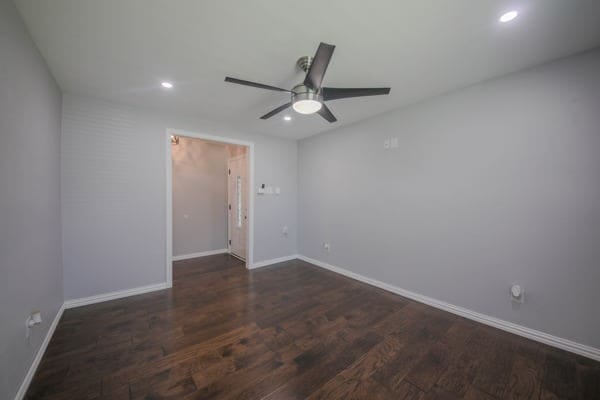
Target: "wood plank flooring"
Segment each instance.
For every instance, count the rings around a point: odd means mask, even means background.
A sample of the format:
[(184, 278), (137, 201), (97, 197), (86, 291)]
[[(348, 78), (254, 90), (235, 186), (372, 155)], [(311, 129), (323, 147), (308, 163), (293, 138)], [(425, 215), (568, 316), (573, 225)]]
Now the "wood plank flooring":
[(173, 289), (131, 297), (65, 311), (27, 394), (26, 399), (115, 399), (484, 399), (600, 399), (600, 363), (557, 350), (459, 317), (346, 278), (296, 260), (248, 272), (240, 261), (226, 254), (175, 262)]

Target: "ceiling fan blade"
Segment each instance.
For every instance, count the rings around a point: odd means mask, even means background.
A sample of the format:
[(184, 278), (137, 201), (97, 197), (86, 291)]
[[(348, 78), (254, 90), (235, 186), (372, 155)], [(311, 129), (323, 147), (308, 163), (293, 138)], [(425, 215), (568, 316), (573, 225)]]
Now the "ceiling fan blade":
[(288, 92), (292, 92), (290, 90), (263, 84), (244, 80), (228, 77), (226, 77), (225, 80), (227, 82), (254, 87), (264, 89), (276, 91)]
[(264, 115), (259, 118), (263, 119), (267, 119), (290, 107), (292, 104), (293, 103), (289, 102), (285, 104), (281, 106), (280, 106)]
[(323, 87), (321, 90), (321, 94), (324, 101), (334, 100), (339, 99), (357, 97), (367, 96), (386, 95), (390, 93), (391, 88), (337, 88)]
[(321, 108), (317, 113), (330, 123), (336, 122), (338, 118), (336, 118), (325, 104), (324, 105), (323, 103)]
[(336, 46), (321, 42), (313, 59), (303, 84), (315, 90), (321, 87), (322, 81)]

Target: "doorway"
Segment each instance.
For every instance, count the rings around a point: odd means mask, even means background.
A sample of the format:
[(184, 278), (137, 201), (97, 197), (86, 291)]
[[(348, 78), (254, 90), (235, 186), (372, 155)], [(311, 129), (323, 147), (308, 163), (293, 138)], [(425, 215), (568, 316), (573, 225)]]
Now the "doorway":
[[(214, 251), (221, 252), (228, 252), (232, 255), (245, 261), (246, 268), (251, 268), (253, 260), (253, 229), (254, 199), (251, 191), (254, 184), (254, 143), (218, 136), (197, 133), (174, 129), (168, 129), (165, 142), (166, 147), (166, 280), (168, 285), (172, 287), (172, 267), (174, 259), (185, 259), (180, 256), (173, 258), (174, 222), (173, 154), (172, 152), (173, 146), (177, 146), (177, 137), (182, 144), (182, 138), (189, 139), (199, 139), (209, 142), (214, 145), (221, 145), (226, 147), (228, 156), (224, 165), (223, 174), (225, 180), (226, 194), (226, 204), (222, 205), (228, 211), (223, 223), (226, 227), (227, 237), (224, 249)], [(182, 215), (186, 218), (193, 219), (183, 210), (177, 210), (175, 216), (180, 219)], [(210, 254), (210, 252), (204, 252), (192, 253), (192, 255)], [(177, 191), (181, 185), (177, 181)], [(178, 237), (182, 237), (179, 232)]]

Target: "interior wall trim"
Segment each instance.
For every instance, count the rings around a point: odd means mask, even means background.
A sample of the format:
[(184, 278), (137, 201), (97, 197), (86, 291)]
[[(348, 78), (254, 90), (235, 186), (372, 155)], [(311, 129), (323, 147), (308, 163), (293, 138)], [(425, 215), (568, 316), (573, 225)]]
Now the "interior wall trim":
[(67, 309), (93, 304), (102, 302), (131, 296), (166, 289), (172, 287), (166, 282), (155, 284), (135, 288), (101, 294), (87, 297), (68, 300), (64, 301), (64, 308)]
[(230, 251), (227, 248), (212, 250), (187, 254), (175, 256), (171, 257), (173, 261), (179, 261), (184, 260), (201, 257), (212, 255), (227, 253)]
[(564, 350), (595, 360), (600, 361), (600, 349), (592, 347), (526, 327), (480, 313), (413, 292), (355, 273), (346, 269), (304, 256), (299, 255), (298, 258), (316, 266), (345, 276), (350, 278), (382, 289), (430, 306), (464, 317), (477, 322), (503, 330), (544, 344)]
[[(589, 346), (496, 318), (410, 291), (358, 274), (343, 268), (301, 255), (291, 255), (257, 262), (252, 264), (248, 269), (255, 269), (295, 259), (299, 259), (319, 267), (350, 278), (382, 289), (416, 301), (508, 332), (595, 360), (600, 361), (600, 349)], [(73, 308), (169, 288), (168, 282), (156, 284), (77, 299), (66, 300), (58, 311), (16, 395), (14, 400), (22, 400), (25, 395), (65, 309)]]
[(292, 260), (300, 258), (300, 256), (298, 255), (291, 255), (287, 256), (271, 259), (260, 261), (252, 264), (247, 268), (250, 269), (255, 269), (267, 266), (274, 264)]
[[(56, 315), (21, 385), (15, 397), (15, 400), (22, 400), (26, 393), (50, 341), (61, 318), (64, 310), (78, 307), (117, 299), (155, 291), (167, 289), (171, 287), (167, 282), (162, 283), (96, 295), (87, 297), (68, 300), (63, 303)], [(254, 269), (299, 258), (298, 254), (262, 261), (253, 264), (249, 269)], [(205, 255), (227, 253), (229, 249), (222, 249), (213, 251), (191, 254), (177, 257), (181, 257), (193, 258)], [(173, 257), (174, 262), (176, 257)]]
[(41, 361), (49, 343), (52, 337), (65, 309), (65, 304), (63, 303), (59, 309), (54, 319), (50, 325), (45, 337), (33, 360), (31, 365), (22, 382), (15, 396), (15, 400), (20, 400), (24, 399), (26, 393)]
[(160, 290), (166, 289), (170, 287), (165, 281), (164, 283), (156, 284), (103, 294), (82, 298), (68, 300), (63, 302), (50, 326), (42, 343), (36, 355), (15, 396), (15, 400), (22, 400), (25, 396), (50, 341), (63, 314), (64, 310), (121, 298), (150, 292)]

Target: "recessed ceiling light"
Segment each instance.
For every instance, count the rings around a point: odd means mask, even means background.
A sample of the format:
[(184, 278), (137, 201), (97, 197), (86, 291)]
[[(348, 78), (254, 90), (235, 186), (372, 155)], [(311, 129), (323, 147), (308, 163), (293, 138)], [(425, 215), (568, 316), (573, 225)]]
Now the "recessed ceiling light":
[(173, 84), (167, 81), (163, 81), (162, 83), (161, 81), (161, 86), (164, 88), (169, 89), (173, 88)]
[(499, 19), (500, 22), (504, 23), (509, 22), (515, 19), (518, 15), (518, 11), (514, 10), (512, 10), (501, 15), (501, 16)]
[(287, 115), (282, 118), (286, 121), (291, 121), (292, 117), (288, 115)]

